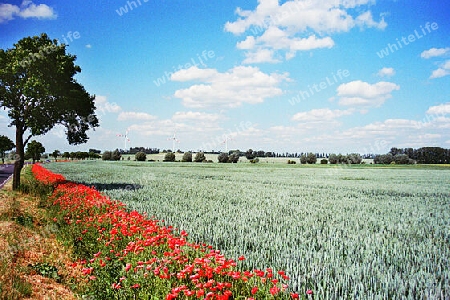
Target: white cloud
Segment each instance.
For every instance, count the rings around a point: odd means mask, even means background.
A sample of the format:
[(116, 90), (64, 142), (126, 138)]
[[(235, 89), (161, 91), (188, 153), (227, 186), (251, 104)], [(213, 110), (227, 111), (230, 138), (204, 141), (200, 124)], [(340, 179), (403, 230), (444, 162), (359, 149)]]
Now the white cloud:
[(421, 57), (427, 59), (434, 57), (442, 56), (448, 53), (450, 53), (450, 47), (446, 47), (448, 48), (432, 48), (428, 50), (426, 50), (421, 53)]
[(278, 0), (259, 0), (257, 7), (253, 10), (243, 10), (239, 8), (235, 11), (238, 17), (236, 21), (225, 23), (225, 30), (234, 34), (239, 35), (251, 31), (253, 36), (247, 36), (245, 40), (237, 43), (237, 48), (247, 50), (254, 49), (258, 50), (267, 49), (287, 52), (286, 57), (288, 59), (293, 57), (297, 51), (304, 51), (321, 48), (330, 48), (334, 46), (334, 42), (330, 36), (331, 34), (348, 31), (355, 27), (384, 29), (387, 25), (383, 18), (378, 22), (373, 19), (371, 11), (364, 8), (373, 2), (371, 0), (347, 1), (342, 4), (335, 0), (315, 1), (304, 1), (294, 0), (286, 1), (280, 5)]
[(152, 120), (157, 119), (157, 117), (143, 112), (120, 112), (117, 119), (118, 121), (137, 120)]
[(390, 82), (379, 82), (375, 84), (371, 84), (359, 80), (357, 81), (353, 81), (348, 83), (342, 84), (337, 88), (338, 96), (340, 97), (339, 102), (340, 105), (351, 106), (357, 106), (376, 107), (380, 106), (388, 99), (392, 97), (391, 92), (395, 90), (399, 90), (400, 86)]
[(270, 74), (263, 73), (259, 68), (247, 66), (239, 66), (225, 72), (221, 73), (214, 69), (200, 69), (194, 67), (176, 72), (171, 77), (172, 80), (177, 81), (197, 80), (203, 83), (193, 85), (186, 89), (177, 90), (173, 96), (182, 99), (182, 104), (187, 107), (203, 108), (208, 107), (226, 107), (231, 108), (240, 106), (244, 103), (252, 104), (261, 103), (267, 98), (280, 95), (284, 92), (278, 87), (281, 82), (289, 79), (287, 74), (274, 73)]
[(121, 111), (121, 107), (116, 104), (116, 103), (109, 103), (106, 96), (101, 96), (97, 95), (95, 99), (95, 105), (98, 111), (104, 114), (107, 112), (116, 113), (117, 113)]
[(267, 49), (259, 49), (253, 52), (249, 52), (245, 53), (246, 58), (244, 59), (243, 64), (262, 63), (278, 63), (282, 61), (273, 57), (275, 53), (273, 50)]
[(351, 109), (345, 110), (332, 110), (328, 108), (324, 108), (322, 109), (315, 109), (305, 112), (300, 112), (294, 115), (291, 120), (293, 121), (306, 122), (327, 122), (332, 121), (339, 117), (352, 114), (353, 111)]
[(92, 47), (92, 45), (90, 44), (86, 44), (85, 47), (89, 49), (93, 48)]
[(8, 4), (0, 4), (0, 24), (14, 19), (16, 16), (25, 19), (29, 18), (46, 19), (55, 19), (57, 16), (52, 8), (44, 4), (37, 5), (30, 1), (24, 0), (20, 7), (16, 5)]
[(441, 67), (433, 71), (430, 77), (430, 79), (433, 79), (443, 77), (449, 75), (450, 75), (450, 60), (448, 60), (442, 64)]
[(426, 114), (441, 115), (450, 114), (450, 102), (449, 102), (435, 106), (431, 106), (426, 112)]
[(177, 112), (173, 115), (172, 120), (177, 121), (187, 121), (206, 122), (216, 122), (222, 119), (222, 116), (218, 114), (212, 114), (200, 112), (196, 112), (189, 111), (185, 112)]
[(383, 67), (377, 74), (379, 77), (390, 77), (394, 75), (395, 75), (395, 70), (392, 68)]

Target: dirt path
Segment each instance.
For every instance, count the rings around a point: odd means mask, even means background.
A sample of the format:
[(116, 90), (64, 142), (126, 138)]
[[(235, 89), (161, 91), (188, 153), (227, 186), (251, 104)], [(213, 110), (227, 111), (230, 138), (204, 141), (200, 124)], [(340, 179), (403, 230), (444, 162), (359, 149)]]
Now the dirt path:
[[(56, 240), (51, 223), (46, 221), (44, 209), (38, 207), (39, 199), (11, 191), (11, 182), (8, 182), (4, 188), (0, 190), (0, 299), (59, 299), (78, 299), (67, 286), (72, 284), (76, 285), (81, 274), (75, 273), (71, 267), (70, 252)], [(47, 276), (40, 275), (47, 273)]]

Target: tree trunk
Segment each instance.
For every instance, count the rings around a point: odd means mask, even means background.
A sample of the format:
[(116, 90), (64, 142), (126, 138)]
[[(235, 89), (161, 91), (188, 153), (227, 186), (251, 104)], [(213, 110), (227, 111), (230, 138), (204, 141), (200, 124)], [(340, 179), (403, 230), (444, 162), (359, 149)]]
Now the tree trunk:
[(20, 177), (21, 171), (24, 165), (24, 149), (23, 136), (23, 132), (17, 125), (16, 130), (16, 154), (14, 166), (13, 179), (13, 190), (18, 190), (20, 185)]

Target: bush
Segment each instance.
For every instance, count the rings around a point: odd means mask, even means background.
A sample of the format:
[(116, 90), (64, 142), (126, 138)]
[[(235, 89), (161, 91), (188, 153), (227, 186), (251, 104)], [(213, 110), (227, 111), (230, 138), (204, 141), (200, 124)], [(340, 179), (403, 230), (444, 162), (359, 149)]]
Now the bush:
[(308, 153), (306, 157), (306, 160), (308, 164), (315, 164), (317, 162), (317, 158), (315, 154), (313, 153)]
[(240, 152), (238, 151), (233, 152), (230, 156), (229, 154), (229, 162), (232, 163), (236, 163), (238, 162), (240, 157)]
[(113, 151), (111, 155), (111, 159), (115, 161), (119, 161), (121, 159), (121, 155), (118, 149), (117, 149)]
[(251, 159), (250, 162), (250, 163), (254, 164), (259, 162), (259, 158), (253, 158), (255, 159)]
[(203, 152), (198, 152), (195, 157), (194, 160), (194, 162), (202, 162), (206, 160), (206, 158)]
[(109, 151), (105, 151), (102, 155), (102, 160), (111, 160), (112, 153)]
[(328, 159), (330, 164), (337, 164), (339, 161), (338, 156), (335, 154), (333, 153), (329, 155)]
[(175, 153), (171, 152), (167, 152), (169, 153), (166, 153), (164, 160), (166, 162), (174, 162), (175, 160)]
[(190, 152), (186, 152), (183, 154), (182, 161), (183, 162), (192, 162), (192, 153)]
[(321, 159), (320, 164), (328, 164), (328, 160), (326, 159)]
[(146, 153), (142, 152), (137, 152), (135, 155), (135, 159), (138, 161), (145, 161), (146, 159)]
[(296, 164), (296, 161), (292, 160), (288, 160), (287, 163), (288, 164)]
[(220, 153), (218, 157), (218, 162), (221, 163), (228, 163), (229, 161), (229, 155), (226, 153)]

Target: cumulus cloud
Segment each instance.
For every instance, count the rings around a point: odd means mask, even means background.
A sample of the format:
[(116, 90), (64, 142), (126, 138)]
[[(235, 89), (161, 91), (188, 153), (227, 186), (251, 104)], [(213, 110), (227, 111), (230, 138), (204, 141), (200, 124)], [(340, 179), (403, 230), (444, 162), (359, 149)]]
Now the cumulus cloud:
[(421, 53), (421, 57), (425, 59), (429, 59), (429, 58), (442, 56), (448, 53), (450, 53), (450, 47), (446, 47), (448, 48), (432, 48), (428, 50), (426, 50)]
[(157, 119), (157, 117), (143, 112), (120, 112), (117, 119), (118, 121), (137, 120), (143, 120), (145, 121)]
[(391, 93), (395, 90), (399, 90), (400, 86), (390, 82), (380, 82), (372, 84), (358, 80), (359, 81), (353, 81), (348, 83), (342, 84), (337, 88), (338, 96), (340, 97), (339, 101), (339, 105), (352, 106), (377, 107), (382, 105), (386, 100), (392, 97)]
[(222, 116), (218, 114), (213, 114), (201, 112), (186, 111), (188, 112), (177, 112), (173, 115), (172, 120), (177, 121), (187, 121), (206, 122), (216, 122), (222, 119)]
[[(265, 49), (281, 51), (286, 51), (286, 59), (294, 57), (297, 51), (304, 51), (321, 48), (330, 48), (334, 46), (334, 42), (330, 35), (341, 32), (347, 32), (355, 27), (384, 29), (387, 25), (383, 18), (378, 22), (374, 20), (371, 11), (365, 8), (373, 2), (369, 0), (347, 1), (342, 2), (337, 0), (311, 1), (288, 0), (280, 5), (278, 0), (259, 0), (257, 7), (253, 10), (243, 10), (239, 7), (236, 11), (237, 21), (225, 23), (225, 31), (238, 35), (252, 32), (244, 40), (237, 43), (237, 48), (247, 50), (251, 53)], [(267, 56), (267, 62), (273, 62), (273, 56)], [(259, 59), (253, 62), (261, 62)], [(252, 55), (247, 53), (247, 57)]]
[(104, 114), (107, 112), (116, 113), (120, 112), (121, 111), (121, 107), (115, 103), (109, 103), (106, 96), (101, 96), (97, 95), (95, 99), (95, 105), (98, 111)]
[(57, 16), (52, 8), (44, 4), (40, 4), (36, 5), (32, 1), (24, 0), (20, 6), (15, 5), (11, 4), (0, 4), (0, 23), (4, 23), (14, 19), (15, 17), (19, 17), (25, 19), (29, 18), (46, 19), (55, 19)]
[(435, 106), (431, 106), (426, 112), (426, 114), (441, 115), (450, 114), (450, 102), (449, 102)]
[(395, 70), (393, 68), (389, 68), (385, 67), (380, 70), (379, 71), (377, 74), (379, 77), (390, 77), (394, 75), (395, 75)]
[(306, 122), (327, 122), (332, 121), (339, 117), (352, 114), (354, 112), (350, 109), (346, 110), (332, 110), (328, 108), (324, 108), (322, 109), (315, 109), (305, 112), (300, 112), (294, 115), (291, 120), (293, 121)]
[(450, 75), (450, 60), (448, 60), (442, 64), (441, 65), (439, 68), (433, 71), (430, 77), (430, 79), (432, 79), (444, 77), (448, 75)]
[(189, 88), (177, 90), (173, 96), (182, 100), (182, 104), (187, 107), (201, 108), (210, 107), (226, 107), (231, 108), (240, 106), (245, 103), (252, 104), (262, 103), (265, 99), (280, 95), (284, 92), (279, 88), (280, 83), (289, 79), (287, 74), (274, 73), (270, 74), (263, 73), (259, 68), (247, 66), (239, 66), (225, 72), (221, 73), (214, 69), (199, 69), (196, 67), (178, 71), (171, 76), (171, 80), (176, 81), (200, 81), (201, 83), (192, 85)]

